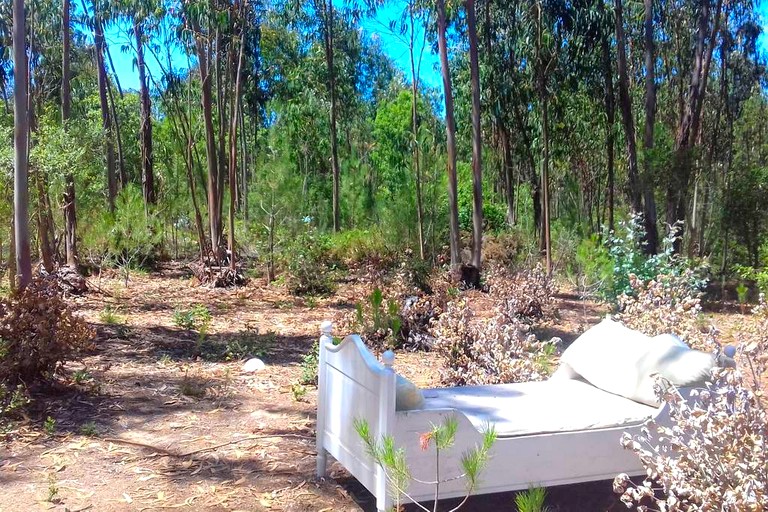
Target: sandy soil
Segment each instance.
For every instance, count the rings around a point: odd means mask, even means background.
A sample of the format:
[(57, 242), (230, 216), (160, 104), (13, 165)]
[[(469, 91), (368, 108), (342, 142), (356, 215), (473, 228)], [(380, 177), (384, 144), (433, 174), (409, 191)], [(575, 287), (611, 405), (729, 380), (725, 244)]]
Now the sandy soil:
[[(301, 373), (301, 361), (318, 335), (320, 322), (353, 307), (359, 292), (354, 281), (341, 286), (334, 296), (316, 301), (292, 297), (279, 287), (267, 287), (257, 280), (238, 290), (202, 289), (179, 266), (146, 276), (135, 275), (127, 287), (118, 279), (101, 279), (98, 290), (73, 301), (97, 331), (97, 348), (80, 362), (66, 364), (60, 379), (70, 383), (42, 391), (30, 408), (29, 417), (14, 428), (0, 445), (0, 511), (105, 511), (216, 510), (351, 511), (375, 509), (370, 495), (337, 464), (331, 465), (330, 479), (315, 481), (314, 432), (316, 389), (295, 387)], [(268, 366), (258, 373), (243, 373), (241, 361), (208, 362), (195, 357), (198, 335), (174, 325), (174, 309), (206, 304), (213, 316), (206, 342), (219, 344), (262, 336), (261, 355)], [(548, 502), (552, 511), (591, 511), (626, 510), (613, 495), (609, 481), (550, 489)], [(607, 311), (605, 307), (568, 295), (560, 295), (560, 319), (539, 332), (570, 341)], [(438, 385), (440, 360), (433, 353), (398, 353), (396, 369), (422, 386)], [(514, 510), (514, 493), (471, 498), (464, 511)], [(105, 307), (117, 313), (120, 325), (105, 324)], [(87, 371), (89, 377), (78, 384), (73, 382), (77, 371)], [(716, 314), (736, 326), (740, 321), (725, 313)]]

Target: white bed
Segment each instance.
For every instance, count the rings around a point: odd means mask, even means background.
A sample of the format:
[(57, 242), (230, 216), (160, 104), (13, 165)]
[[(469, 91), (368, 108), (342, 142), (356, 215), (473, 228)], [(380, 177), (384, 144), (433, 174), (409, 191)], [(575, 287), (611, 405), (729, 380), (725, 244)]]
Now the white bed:
[[(358, 418), (367, 422), (375, 440), (387, 435), (394, 437), (395, 446), (404, 448), (408, 465), (415, 480), (433, 480), (435, 476), (434, 452), (420, 450), (419, 435), (452, 416), (458, 423), (455, 446), (441, 457), (441, 479), (457, 476), (461, 454), (481, 443), (483, 426), (493, 423), (498, 436), (474, 494), (480, 494), (525, 489), (531, 486), (549, 486), (614, 478), (619, 473), (638, 475), (644, 472), (636, 455), (622, 449), (619, 442), (623, 432), (638, 434), (643, 423), (650, 418), (666, 421), (666, 406), (652, 407), (601, 390), (581, 380), (555, 379), (543, 382), (424, 390), (425, 405), (418, 410), (395, 411), (396, 376), (392, 368), (395, 356), (390, 352), (384, 353), (383, 362), (377, 361), (357, 335), (347, 336), (339, 345), (334, 345), (329, 321), (321, 325), (317, 423), (317, 476), (326, 476), (327, 454), (336, 459), (376, 497), (378, 511), (390, 510), (393, 504), (383, 470), (367, 455), (364, 444), (355, 430), (354, 423)], [(467, 490), (464, 479), (456, 479), (440, 485), (440, 499), (463, 496)], [(434, 500), (434, 487), (413, 481), (407, 492), (416, 501)]]

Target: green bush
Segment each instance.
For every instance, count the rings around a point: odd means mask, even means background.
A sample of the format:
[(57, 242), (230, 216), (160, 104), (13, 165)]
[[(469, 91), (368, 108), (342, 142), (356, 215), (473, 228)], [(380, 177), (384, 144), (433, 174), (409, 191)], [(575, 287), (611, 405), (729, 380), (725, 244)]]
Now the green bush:
[(287, 248), (285, 254), (287, 258), (286, 264), (288, 273), (286, 282), (291, 293), (298, 295), (318, 295), (322, 296), (331, 294), (335, 288), (332, 272), (339, 263), (331, 258), (331, 251), (332, 245), (330, 237), (319, 233), (313, 228), (309, 228), (307, 231), (297, 236)]
[(397, 250), (388, 246), (382, 233), (376, 230), (353, 229), (334, 234), (330, 236), (327, 256), (329, 260), (341, 263), (348, 266), (353, 266), (363, 264), (371, 264), (380, 268), (387, 268), (393, 266), (397, 259)]
[(618, 232), (611, 232), (605, 237), (609, 255), (613, 265), (613, 276), (610, 285), (603, 290), (604, 296), (613, 300), (622, 295), (633, 295), (634, 291), (632, 284), (634, 278), (647, 283), (660, 275), (669, 276), (684, 276), (692, 293), (699, 293), (707, 285), (709, 268), (706, 261), (700, 262), (686, 259), (674, 253), (673, 246), (678, 237), (674, 229), (663, 239), (660, 253), (648, 256), (642, 252), (645, 234), (640, 216), (633, 216), (627, 221), (620, 222)]
[(582, 240), (577, 247), (575, 257), (575, 270), (579, 280), (578, 286), (584, 292), (590, 294), (594, 292), (604, 296), (613, 289), (614, 264), (608, 249), (600, 241), (597, 235), (593, 235), (589, 238)]

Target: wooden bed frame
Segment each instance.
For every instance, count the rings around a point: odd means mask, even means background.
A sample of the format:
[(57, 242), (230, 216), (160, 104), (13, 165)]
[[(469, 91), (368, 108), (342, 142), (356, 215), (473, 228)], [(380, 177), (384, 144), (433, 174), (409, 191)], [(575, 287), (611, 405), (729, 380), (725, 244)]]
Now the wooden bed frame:
[[(435, 457), (432, 451), (421, 451), (418, 436), (451, 416), (459, 423), (454, 447), (440, 455), (441, 479), (458, 475), (461, 454), (481, 444), (482, 434), (459, 409), (442, 409), (395, 411), (396, 375), (393, 369), (394, 355), (390, 350), (384, 353), (380, 364), (357, 335), (349, 335), (340, 343), (334, 346), (331, 322), (326, 321), (321, 326), (318, 374), (317, 442), (317, 477), (325, 477), (328, 453), (339, 462), (376, 497), (377, 511), (388, 511), (394, 506), (383, 469), (372, 460), (355, 429), (354, 422), (358, 419), (367, 421), (374, 439), (379, 440), (384, 436), (393, 436), (396, 447), (405, 449), (407, 462), (414, 479), (430, 481), (435, 479)], [(499, 437), (491, 449), (490, 458), (472, 494), (492, 493), (525, 489), (534, 486), (551, 486), (581, 482), (613, 479), (619, 472), (634, 476), (645, 474), (637, 456), (620, 446), (621, 433), (639, 434), (642, 424), (598, 429), (507, 437)], [(454, 479), (440, 485), (440, 499), (465, 496), (466, 491), (465, 479)], [(408, 488), (408, 494), (417, 502), (434, 500), (434, 486), (414, 482)], [(662, 421), (668, 416), (667, 407), (663, 405), (656, 410), (655, 419)], [(402, 503), (411, 501), (402, 496)]]

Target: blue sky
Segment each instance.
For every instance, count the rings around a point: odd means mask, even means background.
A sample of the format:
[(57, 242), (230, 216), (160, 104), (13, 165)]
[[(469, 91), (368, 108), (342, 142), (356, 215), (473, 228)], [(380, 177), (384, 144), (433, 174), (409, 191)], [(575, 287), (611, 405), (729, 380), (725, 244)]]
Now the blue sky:
[[(408, 45), (399, 37), (388, 32), (389, 21), (399, 19), (405, 2), (401, 0), (393, 0), (379, 10), (375, 18), (364, 20), (361, 26), (369, 35), (378, 39), (384, 50), (402, 71), (410, 82), (410, 67)], [(133, 50), (123, 52), (122, 47), (128, 44), (132, 48), (129, 34), (125, 33), (125, 27), (113, 27), (105, 34), (119, 79), (124, 89), (138, 89), (138, 75), (133, 65), (135, 54)], [(427, 41), (423, 51), (419, 75), (421, 80), (429, 86), (441, 90), (441, 83), (438, 54), (432, 52), (431, 45)], [(758, 0), (758, 10), (764, 30), (768, 31), (766, 24), (768, 17), (768, 0)], [(160, 70), (156, 59), (148, 54), (146, 58), (150, 74), (159, 80)], [(187, 68), (187, 57), (179, 50), (175, 50), (173, 65), (179, 68)], [(417, 55), (424, 40), (423, 27), (416, 27)], [(759, 45), (764, 52), (768, 49), (768, 35), (764, 32), (760, 37)]]
[[(380, 9), (375, 18), (366, 19), (362, 23), (363, 30), (367, 32), (370, 36), (378, 39), (384, 50), (409, 79), (411, 75), (408, 47), (399, 37), (388, 32), (389, 20), (399, 19), (401, 11), (400, 2), (396, 1), (389, 4)], [(125, 31), (130, 27), (120, 24), (124, 26), (113, 26), (105, 31), (105, 38), (110, 47), (110, 51), (121, 86), (125, 89), (139, 89), (138, 76), (133, 64), (135, 57), (131, 35)], [(426, 42), (422, 56), (419, 77), (428, 85), (432, 87), (441, 87), (438, 55), (431, 53), (430, 43)], [(151, 55), (147, 55), (146, 59), (149, 71), (156, 79), (160, 78), (160, 68), (155, 58)], [(179, 69), (187, 67), (187, 57), (179, 50), (175, 50), (173, 65)], [(417, 56), (424, 40), (424, 29), (417, 26)], [(129, 47), (129, 51), (122, 51), (125, 46)]]

